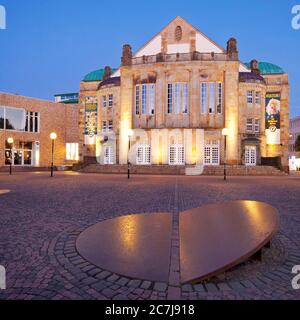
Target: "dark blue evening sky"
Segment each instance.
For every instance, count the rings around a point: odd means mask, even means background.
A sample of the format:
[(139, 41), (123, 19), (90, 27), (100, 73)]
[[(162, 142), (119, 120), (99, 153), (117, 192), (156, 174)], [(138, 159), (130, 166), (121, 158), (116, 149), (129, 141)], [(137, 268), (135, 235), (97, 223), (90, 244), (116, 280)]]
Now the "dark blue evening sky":
[(123, 43), (130, 43), (135, 51), (179, 14), (223, 47), (230, 36), (237, 37), (241, 61), (249, 61), (253, 58), (277, 64), (289, 73), (291, 85), (291, 116), (300, 115), (300, 70), (299, 66), (300, 32), (291, 28), (292, 5), (300, 4), (300, 0), (237, 0), (193, 1), (171, 0), (132, 1), (70, 0), (0, 0), (0, 5), (6, 6), (7, 16), (7, 30), (0, 30), (0, 91), (53, 100), (54, 93), (78, 91), (80, 80), (90, 71), (109, 65), (113, 67), (119, 66), (122, 47)]

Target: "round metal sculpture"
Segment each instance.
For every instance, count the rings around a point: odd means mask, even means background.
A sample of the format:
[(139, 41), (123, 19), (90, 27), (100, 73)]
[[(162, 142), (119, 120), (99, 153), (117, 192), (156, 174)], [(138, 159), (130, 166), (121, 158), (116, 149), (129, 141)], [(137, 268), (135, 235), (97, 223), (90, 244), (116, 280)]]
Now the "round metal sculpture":
[(277, 231), (279, 226), (279, 221), (277, 210), (265, 203), (253, 201), (236, 201), (219, 204), (209, 205), (180, 213), (180, 247), (181, 283), (200, 281), (215, 276), (248, 259), (268, 244)]
[[(201, 281), (219, 274), (243, 262), (258, 252), (268, 244), (278, 229), (279, 221), (276, 209), (265, 203), (253, 201), (236, 201), (205, 206), (180, 213), (179, 225), (180, 231), (180, 254), (180, 265), (181, 283)], [(124, 216), (100, 222), (88, 228), (79, 235), (76, 244), (78, 252), (87, 260), (97, 266), (115, 273), (129, 277), (159, 282), (168, 282), (171, 254), (172, 221), (173, 215), (169, 213), (154, 213), (150, 214), (140, 214)]]
[(10, 191), (11, 190), (3, 189), (5, 190), (0, 189), (0, 195), (9, 193)]

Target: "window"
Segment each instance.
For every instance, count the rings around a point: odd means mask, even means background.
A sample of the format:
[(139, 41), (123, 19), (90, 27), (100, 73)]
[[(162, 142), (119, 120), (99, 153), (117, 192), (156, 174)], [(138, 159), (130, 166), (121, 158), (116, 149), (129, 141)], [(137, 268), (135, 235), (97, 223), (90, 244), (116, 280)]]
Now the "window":
[(254, 131), (255, 133), (259, 133), (260, 131), (260, 120), (259, 119), (255, 119), (254, 127)]
[(106, 108), (107, 106), (107, 97), (106, 96), (102, 96), (102, 104), (103, 108)]
[(188, 83), (176, 83), (172, 84), (168, 84), (168, 113), (172, 113), (174, 109), (174, 113), (178, 114), (181, 113), (187, 114), (188, 112), (188, 105), (189, 101), (188, 96)]
[(215, 83), (210, 83), (209, 86), (209, 113), (215, 113), (215, 100), (216, 102), (215, 97), (216, 99), (215, 94)]
[[(138, 85), (136, 86), (135, 97), (135, 111), (136, 115), (139, 115), (140, 113), (144, 115), (148, 114), (149, 115), (154, 115), (155, 113), (155, 84), (141, 84), (143, 85)], [(141, 105), (141, 109), (140, 111), (140, 107)]]
[(206, 113), (207, 111), (207, 83), (201, 83), (201, 111), (202, 113)]
[(253, 104), (253, 98), (254, 92), (252, 91), (247, 91), (247, 103), (249, 104)]
[(255, 103), (259, 105), (261, 104), (261, 93), (260, 92), (256, 92), (255, 95)]
[(113, 147), (111, 146), (104, 146), (104, 164), (114, 164), (114, 156)]
[(112, 107), (113, 105), (113, 94), (110, 94), (109, 96), (108, 103), (109, 107)]
[(103, 121), (102, 124), (102, 131), (103, 133), (112, 132), (113, 130), (113, 121), (109, 120), (111, 121)]
[(220, 144), (218, 140), (208, 140), (207, 142), (206, 140), (204, 151), (204, 164), (207, 165), (219, 165), (220, 163)]
[(35, 112), (27, 112), (26, 115), (25, 127), (25, 131), (28, 132), (38, 133), (39, 131), (39, 113)]
[(137, 148), (137, 159), (136, 161), (138, 165), (150, 165), (151, 163), (151, 146), (147, 144), (139, 144)]
[(250, 132), (253, 132), (253, 119), (248, 118), (247, 121), (246, 126), (246, 130)]
[(172, 113), (173, 107), (172, 109), (173, 105), (173, 86), (172, 84), (168, 84), (168, 113)]
[(217, 105), (217, 113), (222, 114), (223, 97), (223, 91), (222, 84), (220, 81), (218, 84), (218, 93), (217, 102), (218, 100)]
[(79, 159), (79, 144), (77, 143), (66, 143), (66, 160), (78, 161)]
[(6, 107), (4, 113), (5, 111), (5, 120), (4, 129), (9, 130), (20, 131), (24, 131), (25, 127), (25, 113), (24, 109), (10, 108)]
[(11, 147), (6, 141), (5, 152), (5, 163), (6, 165), (10, 165), (11, 161), (13, 166), (31, 166), (32, 164), (32, 150), (33, 146), (32, 142), (29, 142), (15, 141), (12, 150), (12, 154), (10, 148)]
[(184, 165), (185, 163), (185, 159), (184, 146), (181, 144), (171, 144), (169, 148), (169, 164), (172, 165)]
[(246, 146), (245, 149), (245, 165), (248, 166), (255, 166), (256, 164), (256, 156), (257, 158), (256, 151), (256, 147), (254, 146)]
[(200, 93), (201, 109), (201, 113), (207, 113), (207, 111), (210, 113), (215, 113), (222, 114), (223, 102), (223, 86), (222, 82), (203, 82), (200, 86)]
[(5, 120), (3, 119), (5, 119), (4, 116), (4, 107), (0, 107), (0, 129), (4, 129), (4, 124)]
[(139, 115), (140, 113), (140, 86), (137, 85), (136, 88), (136, 115)]

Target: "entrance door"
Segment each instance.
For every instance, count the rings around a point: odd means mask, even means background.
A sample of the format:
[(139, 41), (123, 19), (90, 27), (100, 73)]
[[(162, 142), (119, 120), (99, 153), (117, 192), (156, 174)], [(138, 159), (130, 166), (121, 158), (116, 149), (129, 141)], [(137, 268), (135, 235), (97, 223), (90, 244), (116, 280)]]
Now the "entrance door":
[(5, 164), (9, 166), (11, 161), (13, 166), (32, 166), (32, 142), (22, 142), (16, 141), (12, 149), (12, 156), (11, 153), (10, 146), (8, 145), (6, 146), (5, 155)]
[(209, 140), (205, 142), (204, 159), (204, 164), (210, 166), (215, 165), (219, 165), (220, 163), (220, 145), (219, 141), (215, 140)]
[(113, 148), (110, 146), (105, 146), (104, 149), (104, 164), (114, 164), (114, 159)]
[(254, 146), (246, 146), (245, 149), (245, 165), (248, 166), (256, 166), (256, 156), (257, 158), (256, 151), (256, 147)]

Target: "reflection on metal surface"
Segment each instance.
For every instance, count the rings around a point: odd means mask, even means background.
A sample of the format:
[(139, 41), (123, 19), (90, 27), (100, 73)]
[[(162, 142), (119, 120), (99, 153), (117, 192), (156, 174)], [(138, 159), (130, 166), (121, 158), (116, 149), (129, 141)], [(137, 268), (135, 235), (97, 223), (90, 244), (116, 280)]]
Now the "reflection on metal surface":
[(86, 259), (99, 267), (128, 277), (156, 281), (168, 282), (171, 244), (172, 216), (170, 213), (154, 213), (152, 214), (141, 214), (124, 216), (117, 218), (103, 221), (87, 229), (81, 233), (77, 240), (76, 245), (78, 252)]
[(0, 189), (0, 195), (9, 193), (11, 191), (6, 189), (3, 190)]
[(277, 211), (269, 205), (261, 202), (249, 201), (236, 201), (215, 205), (210, 205), (180, 213), (180, 249), (181, 279), (182, 283), (200, 281), (215, 276), (236, 265), (246, 260), (264, 247), (272, 238), (278, 230), (279, 222)]

